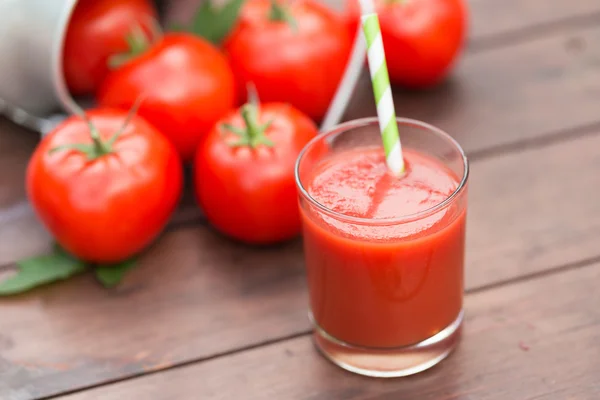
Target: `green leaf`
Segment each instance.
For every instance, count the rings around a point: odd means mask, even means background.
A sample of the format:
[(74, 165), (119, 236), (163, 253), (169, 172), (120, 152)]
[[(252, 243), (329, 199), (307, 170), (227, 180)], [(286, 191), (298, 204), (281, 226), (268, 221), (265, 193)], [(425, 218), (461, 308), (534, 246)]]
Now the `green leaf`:
[(58, 247), (56, 247), (51, 254), (35, 257), (15, 263), (17, 270), (16, 274), (0, 282), (0, 296), (7, 296), (25, 292), (39, 286), (68, 278), (82, 272), (86, 269), (85, 263), (74, 258)]
[[(229, 33), (236, 22), (243, 4), (245, 0), (231, 0), (222, 7), (217, 7), (213, 4), (213, 0), (207, 0), (200, 5), (195, 14), (191, 26), (187, 29), (194, 34), (204, 38), (216, 45), (219, 45)], [(177, 30), (182, 29), (178, 25)]]
[(106, 288), (112, 288), (118, 285), (123, 279), (127, 273), (137, 265), (137, 259), (131, 259), (121, 263), (109, 265), (105, 265), (99, 266), (95, 269), (95, 275), (99, 282)]

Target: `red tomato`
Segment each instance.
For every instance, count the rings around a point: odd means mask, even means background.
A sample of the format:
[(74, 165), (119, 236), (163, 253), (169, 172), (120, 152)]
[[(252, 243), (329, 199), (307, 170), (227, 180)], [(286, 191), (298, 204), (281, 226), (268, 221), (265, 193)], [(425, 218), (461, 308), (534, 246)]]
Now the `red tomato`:
[(202, 137), (213, 127), (214, 123), (233, 107), (235, 102), (234, 78), (226, 59), (218, 50), (205, 40), (185, 33), (165, 34), (161, 40), (139, 56), (131, 60), (109, 74), (101, 86), (97, 97), (100, 105), (128, 109), (133, 105), (138, 97), (143, 96), (144, 100), (138, 111), (140, 115), (155, 126), (172, 141), (185, 162), (191, 160)]
[(247, 83), (253, 82), (262, 101), (277, 101), (288, 102), (314, 119), (321, 119), (327, 110), (343, 74), (351, 48), (351, 39), (343, 22), (334, 12), (312, 0), (300, 0), (273, 6), (269, 0), (249, 0), (244, 6), (238, 23), (225, 43), (225, 49), (239, 84), (239, 90), (244, 91)]
[(221, 232), (243, 242), (255, 244), (270, 244), (291, 238), (299, 234), (301, 228), (294, 174), (295, 161), (301, 150), (317, 133), (316, 125), (305, 115), (290, 105), (279, 103), (264, 103), (258, 109), (252, 105), (246, 105), (239, 111), (232, 112), (218, 123), (199, 148), (194, 165), (196, 196), (208, 220)]
[[(112, 146), (108, 142), (109, 138), (120, 129), (126, 119), (126, 113), (120, 110), (99, 109), (88, 112), (89, 118), (106, 150), (101, 152), (98, 145), (94, 145), (87, 124), (79, 117), (69, 118), (43, 139), (33, 155), (28, 166), (26, 182), (29, 197), (39, 217), (61, 246), (74, 255), (89, 262), (108, 263), (123, 261), (139, 252), (151, 243), (163, 228), (177, 205), (181, 194), (183, 177), (181, 162), (175, 149), (156, 129), (139, 117), (134, 116)], [(85, 143), (86, 149), (68, 149), (59, 147)]]
[(148, 28), (150, 19), (156, 19), (156, 13), (150, 1), (146, 0), (79, 0), (69, 23), (64, 45), (63, 58), (65, 78), (69, 90), (75, 95), (91, 94), (96, 90), (109, 71), (107, 63), (110, 56), (128, 50), (128, 45), (125, 38), (135, 26)]
[[(375, 0), (380, 21), (382, 37), (385, 49), (387, 65), (392, 83), (414, 88), (431, 86), (443, 80), (449, 72), (464, 42), (467, 22), (467, 11), (463, 0), (415, 0), (397, 1)], [(358, 0), (348, 0), (347, 5), (348, 24), (351, 32), (356, 31), (360, 13)]]

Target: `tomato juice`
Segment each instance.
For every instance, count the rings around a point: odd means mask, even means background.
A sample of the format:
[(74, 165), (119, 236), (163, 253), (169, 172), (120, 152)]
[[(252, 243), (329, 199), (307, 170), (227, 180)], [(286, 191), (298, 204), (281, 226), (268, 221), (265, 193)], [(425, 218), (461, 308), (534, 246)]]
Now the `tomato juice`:
[(314, 200), (333, 212), (346, 216), (371, 221), (364, 224), (355, 223), (303, 208), (305, 252), (312, 316), (319, 327), (339, 341), (358, 346), (380, 348), (400, 347), (418, 343), (440, 332), (457, 318), (462, 308), (465, 225), (465, 209), (452, 204), (423, 218), (404, 223), (385, 222), (426, 211), (448, 199), (459, 185), (459, 178), (443, 165), (432, 158), (411, 150), (405, 151), (407, 170), (401, 179), (391, 175), (386, 166), (383, 150), (378, 147), (346, 151), (322, 162), (308, 180), (307, 191)]

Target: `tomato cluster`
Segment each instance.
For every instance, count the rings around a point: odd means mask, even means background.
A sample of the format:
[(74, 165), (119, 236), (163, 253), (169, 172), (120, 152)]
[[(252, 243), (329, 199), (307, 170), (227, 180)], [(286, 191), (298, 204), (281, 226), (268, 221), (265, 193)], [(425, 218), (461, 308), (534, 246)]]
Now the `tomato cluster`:
[[(42, 140), (31, 160), (27, 176), (27, 190), (38, 215), (62, 247), (79, 258), (95, 263), (112, 263), (129, 258), (148, 246), (165, 226), (178, 203), (183, 185), (182, 163), (193, 164), (195, 195), (208, 220), (222, 233), (247, 243), (266, 244), (289, 239), (299, 234), (300, 226), (293, 173), (294, 163), (301, 149), (317, 134), (316, 124), (325, 114), (343, 75), (357, 27), (359, 15), (356, 0), (349, 0), (344, 16), (313, 0), (234, 0), (220, 9), (208, 2), (202, 5), (192, 25), (194, 32), (182, 31), (163, 33), (157, 28), (155, 11), (149, 0), (81, 0), (72, 16), (64, 48), (64, 77), (73, 95), (94, 95), (99, 107), (69, 118)], [(407, 86), (427, 86), (441, 81), (447, 74), (461, 46), (465, 30), (465, 11), (461, 0), (377, 0), (392, 81)], [(248, 85), (254, 86), (262, 104), (245, 101)]]

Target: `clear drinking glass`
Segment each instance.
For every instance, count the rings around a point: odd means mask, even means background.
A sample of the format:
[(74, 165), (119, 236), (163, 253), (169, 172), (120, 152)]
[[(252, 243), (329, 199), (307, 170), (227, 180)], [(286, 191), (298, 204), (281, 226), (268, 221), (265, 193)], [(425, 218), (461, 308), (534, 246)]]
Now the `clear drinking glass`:
[[(366, 118), (345, 123), (319, 135), (302, 150), (296, 165), (296, 178), (301, 212), (310, 303), (310, 318), (314, 326), (314, 337), (317, 348), (329, 359), (344, 369), (368, 376), (391, 377), (410, 375), (432, 367), (448, 355), (459, 339), (462, 317), (465, 230), (467, 198), (468, 162), (459, 144), (445, 132), (425, 123), (408, 119), (397, 119), (407, 166), (407, 175), (418, 185), (420, 179), (452, 179), (453, 185), (443, 195), (433, 190), (432, 195), (440, 196), (439, 201), (416, 212), (400, 213), (388, 218), (384, 216), (368, 217), (338, 211), (317, 201), (311, 189), (317, 180), (328, 179), (323, 171), (337, 163), (346, 163), (369, 152), (383, 152), (377, 118)], [(328, 201), (345, 206), (354, 200), (340, 180), (338, 191), (329, 193)], [(405, 210), (404, 198), (385, 205), (388, 209)], [(349, 184), (362, 186), (360, 169), (353, 169), (354, 177)], [(370, 187), (368, 196), (377, 196), (377, 187)], [(421, 176), (421, 163), (429, 168), (427, 174)]]

